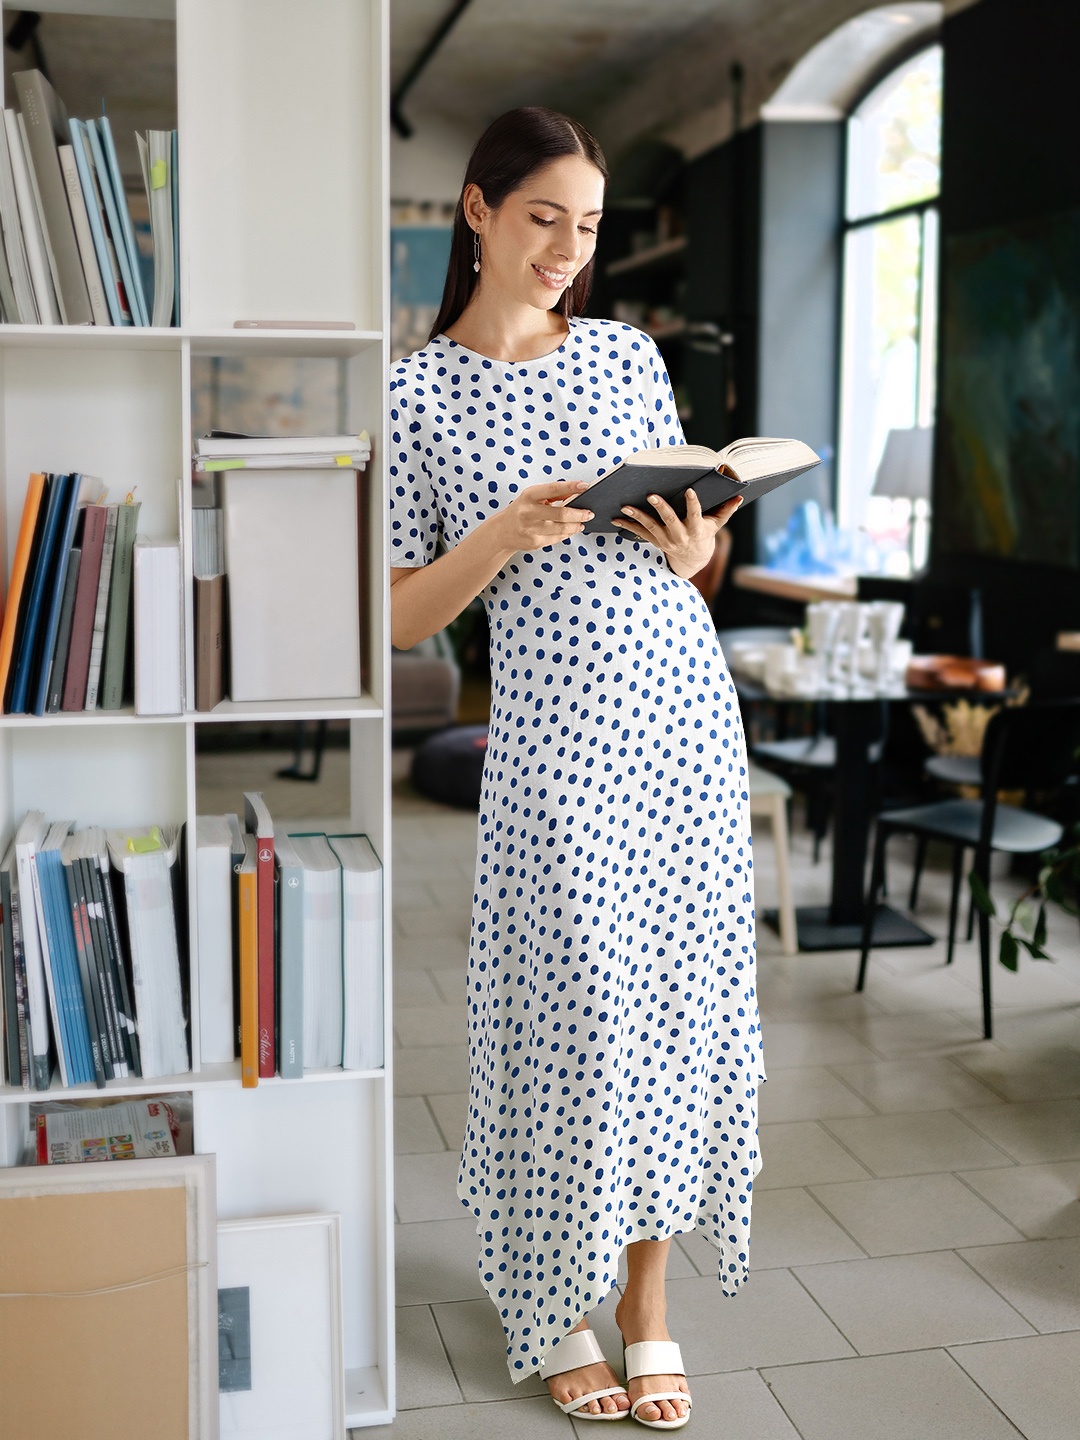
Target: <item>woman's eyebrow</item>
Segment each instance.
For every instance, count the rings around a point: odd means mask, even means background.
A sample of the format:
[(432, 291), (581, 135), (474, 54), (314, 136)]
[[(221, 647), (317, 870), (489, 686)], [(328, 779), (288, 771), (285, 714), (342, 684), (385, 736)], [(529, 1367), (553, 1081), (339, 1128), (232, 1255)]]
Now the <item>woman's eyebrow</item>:
[[(570, 213), (567, 207), (557, 202), (552, 201), (548, 199), (538, 198), (526, 202), (529, 204), (545, 205), (555, 209), (565, 214)], [(602, 214), (602, 210), (595, 209), (588, 212), (583, 212), (586, 217), (596, 216)]]

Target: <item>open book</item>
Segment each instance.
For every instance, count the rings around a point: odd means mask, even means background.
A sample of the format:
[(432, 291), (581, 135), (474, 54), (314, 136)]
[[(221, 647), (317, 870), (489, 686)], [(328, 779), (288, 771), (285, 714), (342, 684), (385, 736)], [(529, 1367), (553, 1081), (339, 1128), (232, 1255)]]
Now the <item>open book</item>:
[(818, 465), (821, 457), (800, 440), (750, 437), (736, 440), (718, 452), (701, 445), (670, 446), (645, 450), (632, 454), (569, 504), (594, 510), (594, 519), (585, 525), (586, 532), (619, 531), (610, 521), (620, 517), (623, 505), (651, 511), (646, 497), (655, 493), (666, 499), (681, 519), (685, 514), (685, 491), (693, 486), (704, 512), (709, 514), (729, 499), (742, 495), (744, 505)]

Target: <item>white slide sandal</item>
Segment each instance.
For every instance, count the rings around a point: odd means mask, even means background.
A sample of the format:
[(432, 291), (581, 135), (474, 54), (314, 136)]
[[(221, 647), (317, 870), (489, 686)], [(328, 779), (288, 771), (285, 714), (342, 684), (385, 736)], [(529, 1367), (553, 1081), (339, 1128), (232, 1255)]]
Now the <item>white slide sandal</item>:
[[(547, 1380), (565, 1372), (591, 1364), (607, 1362), (596, 1336), (590, 1329), (569, 1333), (558, 1341), (540, 1369), (541, 1378)], [(606, 1421), (625, 1419), (630, 1410), (620, 1410), (615, 1413), (582, 1411), (581, 1407), (594, 1400), (626, 1393), (625, 1387), (618, 1385), (609, 1388), (597, 1390), (564, 1402), (554, 1401), (560, 1409), (577, 1420)]]
[[(671, 1341), (643, 1341), (626, 1346), (624, 1352), (625, 1370), (627, 1381), (647, 1375), (686, 1375), (679, 1345)], [(649, 1428), (662, 1429), (679, 1429), (688, 1422), (692, 1403), (690, 1395), (683, 1391), (662, 1391), (643, 1395), (633, 1402), (629, 1413), (638, 1423)], [(644, 1419), (637, 1414), (638, 1408), (647, 1403), (655, 1403), (661, 1400), (682, 1401), (687, 1405), (686, 1414), (674, 1420), (657, 1419), (653, 1420)]]

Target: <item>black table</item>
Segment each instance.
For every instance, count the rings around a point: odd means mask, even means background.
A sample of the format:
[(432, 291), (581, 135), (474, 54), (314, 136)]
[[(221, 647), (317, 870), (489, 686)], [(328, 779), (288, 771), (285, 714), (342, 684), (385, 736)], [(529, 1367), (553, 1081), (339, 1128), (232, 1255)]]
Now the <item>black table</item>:
[[(879, 716), (882, 703), (941, 703), (961, 698), (999, 705), (1009, 693), (966, 690), (912, 690), (864, 699), (824, 698), (831, 709), (837, 754), (834, 780), (831, 897), (828, 906), (797, 907), (798, 950), (807, 952), (861, 948), (865, 909), (865, 873), (873, 808), (875, 762), (870, 751), (880, 736)], [(890, 906), (880, 905), (875, 919), (872, 940), (873, 948), (929, 945), (937, 938)], [(732, 677), (741, 701), (766, 701), (794, 703), (818, 703), (797, 697), (775, 696), (761, 686), (733, 673)], [(778, 928), (777, 912), (765, 912), (764, 918), (774, 930)]]

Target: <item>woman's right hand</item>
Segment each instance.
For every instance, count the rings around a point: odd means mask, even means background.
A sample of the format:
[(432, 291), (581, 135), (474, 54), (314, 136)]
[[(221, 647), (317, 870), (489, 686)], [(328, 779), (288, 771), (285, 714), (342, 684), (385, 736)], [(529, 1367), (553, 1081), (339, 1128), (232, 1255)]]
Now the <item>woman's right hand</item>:
[(587, 509), (569, 508), (571, 502), (590, 486), (588, 481), (574, 480), (549, 482), (528, 486), (519, 493), (511, 503), (484, 522), (484, 528), (489, 528), (501, 548), (515, 552), (546, 548), (581, 533), (586, 522), (593, 518), (593, 512)]

